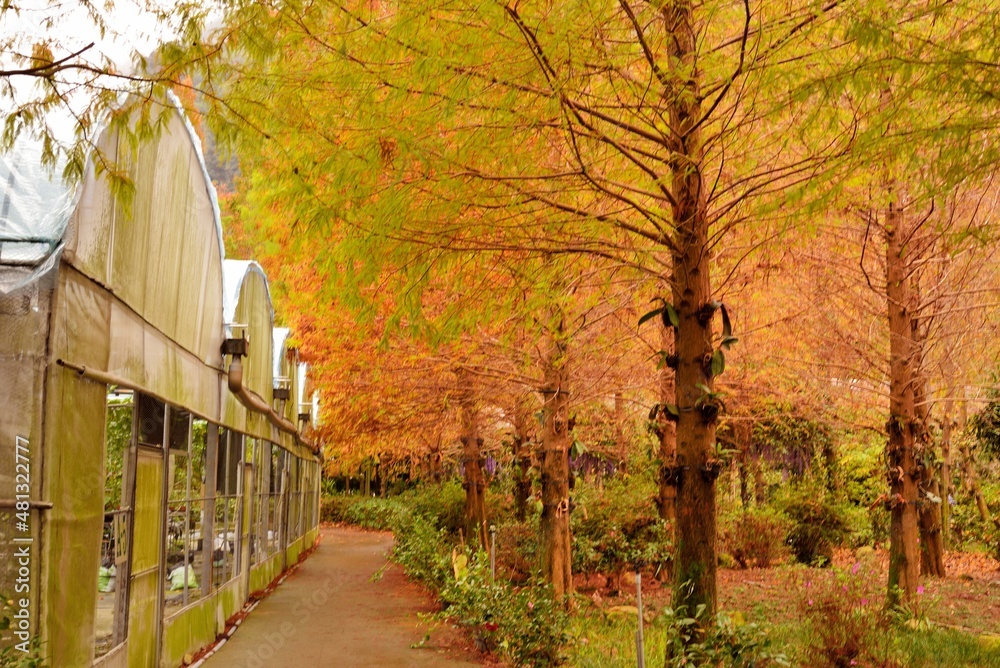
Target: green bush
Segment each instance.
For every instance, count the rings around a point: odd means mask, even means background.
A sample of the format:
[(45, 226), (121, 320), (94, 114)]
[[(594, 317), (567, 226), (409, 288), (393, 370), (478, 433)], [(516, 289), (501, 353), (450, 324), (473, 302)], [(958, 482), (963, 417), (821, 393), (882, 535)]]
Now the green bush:
[(395, 499), (364, 498), (358, 502), (348, 505), (344, 513), (345, 520), (350, 523), (367, 529), (380, 530), (392, 530), (394, 526), (411, 513), (402, 503)]
[(512, 587), (501, 580), (492, 583), (488, 556), (481, 551), (470, 560), (465, 568), (456, 568), (456, 576), (440, 592), (441, 601), (447, 606), (442, 615), (472, 629), (480, 643), (518, 666), (544, 667), (557, 665), (564, 660), (563, 649), (568, 639), (568, 615), (559, 603), (554, 600), (550, 588), (544, 582), (535, 582), (525, 587)]
[(826, 489), (814, 481), (807, 480), (788, 488), (783, 497), (778, 500), (777, 505), (792, 523), (788, 535), (788, 543), (798, 562), (813, 565), (829, 565), (832, 560), (834, 546), (841, 544), (849, 534), (847, 520), (843, 512)]
[(851, 434), (851, 438), (863, 440), (842, 442), (840, 449), (841, 455), (839, 463), (842, 493), (847, 503), (843, 507), (848, 517), (848, 525), (852, 530), (850, 541), (852, 546), (873, 545), (888, 542), (890, 515), (877, 500), (885, 490), (885, 465), (884, 461), (885, 437), (880, 435), (866, 434), (862, 436)]
[(672, 553), (672, 547), (666, 525), (659, 517), (652, 500), (657, 488), (650, 475), (638, 474), (622, 479), (608, 479), (603, 489), (593, 484), (578, 483), (574, 496), (575, 506), (571, 521), (573, 566), (574, 572), (587, 573), (601, 572), (612, 573), (633, 569), (637, 563), (657, 567), (670, 560)]
[(743, 622), (741, 614), (731, 618), (724, 612), (718, 612), (714, 620), (710, 620), (704, 610), (704, 606), (700, 606), (692, 615), (683, 606), (676, 609), (666, 608), (662, 614), (668, 629), (668, 640), (666, 668), (678, 668), (694, 666), (710, 666), (738, 668), (763, 668), (767, 666), (786, 666), (790, 665), (785, 655), (771, 651), (768, 635), (756, 625)]
[(722, 517), (720, 524), (720, 540), (722, 547), (741, 568), (755, 567), (760, 568), (768, 568), (784, 559), (787, 553), (786, 538), (792, 526), (790, 520), (781, 512), (765, 506), (729, 514)]
[[(994, 525), (983, 522), (973, 494), (962, 489), (958, 489), (953, 492), (956, 502), (951, 508), (951, 522), (952, 534), (956, 542), (964, 545), (968, 548), (993, 549), (1000, 545), (1000, 538)], [(990, 509), (1000, 508), (1000, 484), (995, 483), (988, 480), (982, 480), (980, 484), (984, 499)]]
[(438, 527), (445, 529), (450, 534), (457, 535), (459, 531), (464, 525), (465, 499), (465, 492), (460, 482), (456, 479), (451, 479), (438, 484), (426, 484), (407, 491), (396, 498), (413, 512), (429, 519)]
[(347, 511), (351, 506), (365, 499), (359, 496), (335, 495), (322, 497), (320, 508), (320, 521), (325, 522), (348, 522)]
[(440, 590), (449, 580), (451, 573), (451, 562), (447, 551), (449, 543), (444, 529), (436, 528), (427, 518), (412, 514), (400, 514), (395, 519), (393, 528), (394, 538), (393, 559), (401, 565), (408, 576), (423, 582), (434, 590)]

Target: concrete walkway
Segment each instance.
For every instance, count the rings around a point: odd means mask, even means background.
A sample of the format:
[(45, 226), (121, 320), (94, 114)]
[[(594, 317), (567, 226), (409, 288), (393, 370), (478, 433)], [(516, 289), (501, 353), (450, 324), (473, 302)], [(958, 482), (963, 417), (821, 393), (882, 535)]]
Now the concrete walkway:
[[(392, 565), (373, 581), (373, 575), (385, 568), (392, 539), (390, 534), (365, 532), (347, 528), (323, 528), (319, 547), (304, 563), (250, 613), (229, 641), (203, 664), (203, 668), (304, 668), (308, 667), (469, 668), (481, 666), (464, 647), (456, 632), (443, 624), (419, 619), (418, 613), (434, 610), (424, 591), (405, 580), (398, 566)], [(415, 650), (412, 646), (421, 643), (427, 633), (432, 637)]]

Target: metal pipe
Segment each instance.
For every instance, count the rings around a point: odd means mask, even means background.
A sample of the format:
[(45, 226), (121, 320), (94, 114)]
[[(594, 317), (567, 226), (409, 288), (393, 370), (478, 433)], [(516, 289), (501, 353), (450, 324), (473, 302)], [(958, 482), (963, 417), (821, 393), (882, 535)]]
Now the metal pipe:
[(496, 526), (491, 524), (489, 530), (491, 540), (490, 555), (491, 577), (491, 582), (495, 583), (496, 567)]
[(636, 573), (637, 599), (638, 621), (638, 627), (636, 635), (637, 653), (637, 658), (638, 668), (645, 668), (645, 659), (643, 629), (643, 608), (642, 597), (641, 572), (637, 570)]
[(17, 509), (17, 504), (27, 502), (30, 509), (43, 510), (48, 510), (53, 507), (53, 503), (45, 501), (36, 501), (32, 500), (28, 501), (11, 499), (0, 500), (0, 509)]
[[(57, 359), (56, 364), (73, 371), (84, 377), (106, 385), (114, 385), (143, 394), (165, 404), (173, 404), (171, 400), (130, 380), (89, 367), (68, 362), (62, 359)], [(189, 407), (184, 408), (196, 417), (210, 421), (215, 421), (219, 418), (199, 413)]]
[[(234, 356), (228, 375), (227, 382), (229, 388), (246, 408), (264, 415), (277, 428), (296, 437), (296, 439), (314, 452), (320, 452), (315, 444), (308, 441), (289, 420), (280, 416), (261, 399), (247, 390), (242, 384), (242, 366), (238, 356)], [(165, 404), (175, 403), (168, 398), (130, 380), (93, 368), (68, 362), (62, 359), (56, 359), (58, 365), (74, 371), (82, 376), (106, 385), (114, 385), (141, 393)], [(213, 422), (219, 418), (200, 413), (186, 406), (183, 408), (195, 416)]]
[(259, 397), (245, 388), (243, 384), (243, 369), (240, 355), (234, 355), (229, 367), (227, 380), (229, 389), (241, 402), (248, 409), (265, 415), (272, 424), (280, 430), (298, 437), (298, 431), (295, 425), (285, 418), (274, 411), (275, 410)]

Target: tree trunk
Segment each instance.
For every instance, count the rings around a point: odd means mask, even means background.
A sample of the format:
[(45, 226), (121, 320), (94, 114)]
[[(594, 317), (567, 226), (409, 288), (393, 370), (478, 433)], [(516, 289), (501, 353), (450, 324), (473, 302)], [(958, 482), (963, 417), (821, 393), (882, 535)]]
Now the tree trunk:
[(942, 516), (942, 539), (943, 545), (946, 549), (950, 547), (950, 526), (951, 510), (950, 501), (952, 493), (952, 467), (951, 440), (953, 425), (951, 417), (951, 394), (949, 391), (945, 406), (942, 426), (941, 447), (942, 460), (940, 472), (940, 485), (942, 502), (941, 506)]
[(568, 385), (567, 351), (562, 319), (558, 314), (554, 320), (546, 357), (543, 362), (544, 378), (541, 393), (543, 397), (543, 422), (541, 438), (541, 490), (543, 506), (540, 523), (541, 542), (540, 558), (543, 575), (552, 586), (558, 601), (572, 593), (570, 514), (569, 488), (570, 472), (569, 468)]
[(478, 541), (478, 546), (488, 550), (485, 502), (484, 498), (486, 485), (481, 454), (482, 440), (479, 435), (478, 416), (471, 376), (467, 370), (461, 369), (457, 370), (461, 427), (462, 461), (464, 468), (463, 487), (466, 493), (465, 516), (465, 534), (470, 542)]
[(757, 506), (762, 506), (766, 504), (767, 500), (767, 486), (764, 473), (764, 460), (759, 454), (752, 457), (752, 466), (754, 477), (754, 497)]
[[(941, 533), (942, 519), (940, 486), (937, 477), (938, 469), (933, 444), (929, 431), (929, 403), (927, 395), (927, 379), (923, 369), (924, 337), (916, 317), (910, 317), (910, 334), (914, 362), (911, 367), (915, 414), (913, 426), (919, 477), (918, 486), (918, 509), (921, 558), (921, 573), (933, 577), (945, 577), (944, 552), (943, 539)], [(921, 299), (918, 272), (913, 271), (913, 260), (905, 258), (908, 273), (912, 275), (910, 288), (912, 304), (919, 305)]]
[(886, 286), (890, 340), (890, 415), (888, 423), (887, 459), (890, 494), (887, 504), (891, 512), (888, 596), (890, 604), (909, 603), (915, 595), (919, 576), (917, 499), (919, 474), (915, 450), (918, 441), (914, 383), (916, 358), (911, 325), (913, 314), (908, 275), (909, 268), (904, 246), (903, 213), (890, 203), (885, 228), (887, 245)]
[(747, 476), (747, 472), (746, 453), (741, 453), (737, 461), (739, 480), (739, 494), (741, 502), (741, 506), (744, 511), (748, 511), (750, 504), (750, 497)]
[(528, 432), (528, 424), (530, 417), (525, 406), (518, 404), (514, 418), (514, 432), (512, 446), (514, 480), (515, 486), (514, 504), (515, 508), (515, 516), (518, 522), (526, 522), (527, 512), (527, 504), (531, 494), (531, 484), (530, 471), (531, 463), (530, 442), (531, 438)]
[(706, 617), (714, 618), (717, 602), (716, 579), (717, 560), (716, 539), (716, 481), (722, 465), (714, 456), (715, 431), (720, 404), (711, 393), (713, 385), (711, 372), (713, 312), (709, 262), (707, 194), (702, 175), (704, 151), (701, 134), (700, 72), (697, 66), (697, 37), (702, 29), (694, 19), (694, 2), (687, 0), (663, 4), (662, 12), (668, 37), (665, 44), (667, 66), (672, 85), (666, 90), (672, 155), (670, 170), (674, 230), (672, 236), (672, 302), (679, 319), (675, 334), (676, 365), (675, 390), (679, 416), (676, 425), (677, 465), (671, 473), (677, 480), (673, 606), (685, 606), (690, 614), (703, 605)]
[[(676, 424), (671, 413), (660, 410), (657, 415), (657, 433), (659, 440), (659, 457), (661, 463), (657, 504), (659, 516), (668, 523), (668, 530), (672, 535), (676, 518), (677, 476)], [(674, 372), (670, 365), (665, 364), (661, 371), (659, 392), (661, 404), (676, 405), (674, 386)], [(674, 353), (673, 328), (661, 327), (661, 344), (664, 354), (670, 358)]]

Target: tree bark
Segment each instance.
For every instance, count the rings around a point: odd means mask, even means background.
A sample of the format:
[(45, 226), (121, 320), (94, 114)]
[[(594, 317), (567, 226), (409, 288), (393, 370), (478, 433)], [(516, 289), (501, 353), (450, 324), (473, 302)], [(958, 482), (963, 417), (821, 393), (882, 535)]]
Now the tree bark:
[[(657, 433), (659, 440), (659, 457), (661, 463), (657, 503), (659, 517), (668, 523), (668, 533), (673, 534), (676, 519), (677, 480), (675, 474), (677, 470), (676, 425), (670, 414), (660, 410), (657, 415)], [(676, 405), (676, 398), (674, 384), (674, 372), (670, 365), (664, 365), (660, 373), (660, 404)], [(673, 328), (661, 327), (661, 344), (663, 352), (669, 357), (674, 354)]]
[[(942, 518), (940, 485), (937, 477), (938, 467), (932, 440), (929, 431), (929, 403), (927, 395), (927, 378), (923, 368), (924, 338), (917, 317), (910, 317), (910, 335), (914, 361), (911, 370), (914, 395), (915, 418), (913, 426), (919, 476), (918, 487), (918, 510), (921, 559), (921, 574), (935, 577), (945, 577), (944, 552), (943, 538), (941, 534)], [(919, 305), (921, 300), (918, 272), (914, 271), (912, 258), (905, 258), (906, 271), (912, 276), (910, 288), (912, 304)], [(913, 237), (912, 230), (908, 236)]]
[(919, 576), (917, 500), (919, 475), (916, 452), (918, 438), (914, 380), (916, 359), (911, 325), (913, 314), (908, 273), (909, 267), (905, 253), (902, 211), (891, 202), (886, 219), (886, 287), (890, 340), (890, 415), (887, 427), (888, 437), (886, 457), (888, 462), (889, 498), (887, 502), (891, 513), (888, 597), (890, 604), (908, 603), (914, 599)]
[(716, 577), (717, 561), (716, 538), (716, 480), (722, 468), (713, 451), (719, 403), (711, 394), (713, 383), (711, 373), (713, 305), (710, 281), (707, 194), (703, 181), (704, 150), (701, 133), (702, 116), (700, 83), (701, 73), (697, 66), (697, 40), (700, 29), (694, 18), (694, 4), (689, 0), (665, 3), (662, 10), (666, 31), (666, 61), (672, 85), (665, 92), (669, 118), (670, 177), (674, 228), (672, 236), (672, 302), (679, 319), (675, 334), (676, 366), (675, 387), (678, 415), (676, 426), (677, 464), (673, 474), (677, 482), (673, 606), (685, 606), (691, 614), (702, 605), (708, 619), (714, 618), (717, 604)]
[(541, 490), (543, 506), (540, 523), (541, 542), (540, 558), (543, 575), (552, 586), (557, 600), (563, 600), (568, 603), (572, 588), (569, 482), (570, 481), (568, 407), (569, 398), (567, 353), (562, 316), (557, 314), (554, 319), (543, 366), (544, 377), (541, 392), (543, 399), (543, 422), (541, 438)]
[(463, 487), (466, 493), (465, 514), (465, 534), (470, 542), (477, 541), (480, 548), (489, 549), (487, 534), (485, 499), (486, 480), (483, 471), (483, 462), (481, 454), (482, 440), (479, 435), (478, 415), (471, 375), (466, 369), (459, 369), (456, 373), (458, 379), (461, 428), (462, 460), (464, 467)]

